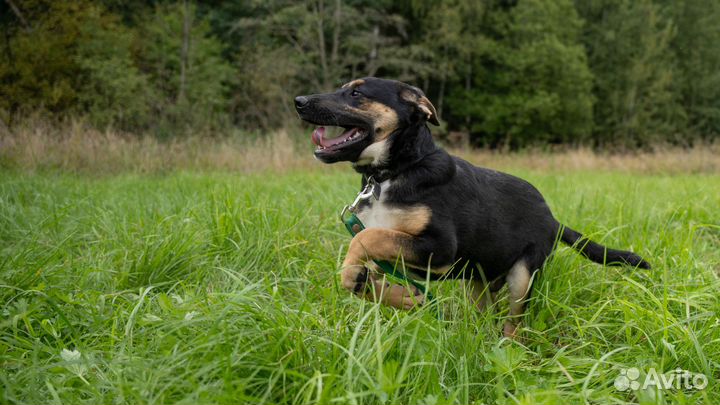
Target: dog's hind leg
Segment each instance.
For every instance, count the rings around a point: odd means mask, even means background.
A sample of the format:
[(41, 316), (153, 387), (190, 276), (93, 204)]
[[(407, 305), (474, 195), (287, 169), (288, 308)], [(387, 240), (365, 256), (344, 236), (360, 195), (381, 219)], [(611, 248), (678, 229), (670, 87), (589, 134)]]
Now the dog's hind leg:
[(519, 324), (520, 318), (524, 311), (525, 302), (530, 290), (531, 274), (525, 260), (520, 260), (513, 265), (506, 278), (508, 286), (509, 296), (509, 319), (504, 323), (503, 332), (504, 336), (509, 337), (514, 337)]

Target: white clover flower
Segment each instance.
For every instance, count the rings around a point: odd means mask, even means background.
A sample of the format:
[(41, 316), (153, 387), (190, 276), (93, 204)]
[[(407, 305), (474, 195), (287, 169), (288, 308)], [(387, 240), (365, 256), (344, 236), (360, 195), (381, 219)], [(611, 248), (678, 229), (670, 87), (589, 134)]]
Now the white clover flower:
[(63, 349), (60, 354), (61, 358), (66, 361), (69, 362), (75, 362), (80, 360), (81, 358), (81, 352), (80, 352), (76, 349), (72, 350), (72, 351), (65, 349)]
[(70, 363), (63, 365), (67, 370), (74, 374), (78, 377), (84, 382), (89, 385), (89, 382), (84, 378), (84, 374), (88, 371), (87, 365), (83, 364), (82, 359), (82, 354), (76, 349), (71, 350), (63, 349), (60, 354), (60, 356), (65, 362)]

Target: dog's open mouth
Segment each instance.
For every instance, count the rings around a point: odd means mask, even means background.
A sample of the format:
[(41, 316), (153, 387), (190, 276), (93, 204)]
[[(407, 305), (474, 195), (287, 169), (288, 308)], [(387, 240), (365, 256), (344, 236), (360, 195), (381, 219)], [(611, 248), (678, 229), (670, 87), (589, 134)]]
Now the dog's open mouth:
[(312, 134), (312, 142), (316, 145), (318, 150), (327, 151), (339, 150), (346, 146), (348, 146), (362, 139), (367, 135), (367, 131), (365, 129), (358, 127), (338, 127), (338, 132), (343, 131), (336, 136), (328, 138), (325, 137), (326, 133), (325, 127), (321, 126), (315, 129)]

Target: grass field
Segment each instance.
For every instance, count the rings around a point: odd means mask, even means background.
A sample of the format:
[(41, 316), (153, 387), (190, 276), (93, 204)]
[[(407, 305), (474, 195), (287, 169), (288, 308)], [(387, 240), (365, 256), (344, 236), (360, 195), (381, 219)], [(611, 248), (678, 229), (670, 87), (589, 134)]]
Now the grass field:
[[(519, 342), (500, 339), (505, 301), (494, 311), (478, 314), (471, 308), (458, 281), (431, 284), (443, 312), (439, 321), (431, 307), (407, 314), (355, 299), (339, 287), (335, 274), (349, 238), (336, 218), (339, 208), (354, 197), (360, 180), (348, 170), (339, 168), (298, 174), (273, 172), (249, 174), (198, 171), (104, 175), (3, 170), (0, 179), (0, 402), (16, 404), (261, 403), (415, 404), (476, 403), (720, 403), (720, 177), (716, 174), (626, 174), (616, 171), (512, 171), (534, 183), (544, 193), (559, 220), (610, 246), (633, 249), (655, 265), (652, 271), (600, 267), (563, 246), (538, 276)], [(679, 368), (706, 375), (710, 383), (703, 389), (617, 391), (613, 383), (624, 368), (670, 372)]]

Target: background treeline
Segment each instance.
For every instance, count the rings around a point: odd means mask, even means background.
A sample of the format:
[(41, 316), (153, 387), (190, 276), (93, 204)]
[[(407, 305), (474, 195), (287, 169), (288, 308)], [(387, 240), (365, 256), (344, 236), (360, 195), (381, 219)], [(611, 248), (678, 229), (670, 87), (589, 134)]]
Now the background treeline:
[(352, 78), (373, 75), (408, 81), (425, 89), (443, 119), (442, 132), (468, 132), (473, 144), (517, 147), (534, 144), (559, 143), (631, 147), (666, 142), (683, 145), (718, 139), (720, 132), (720, 2), (703, 0), (453, 0), (445, 1), (335, 0), (155, 1), (123, 0), (0, 0), (0, 117), (6, 126), (38, 110), (53, 117), (79, 116), (96, 126), (169, 137), (199, 131), (223, 133), (227, 129), (270, 130), (297, 122), (292, 106), (293, 95), (330, 90)]

